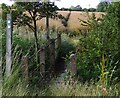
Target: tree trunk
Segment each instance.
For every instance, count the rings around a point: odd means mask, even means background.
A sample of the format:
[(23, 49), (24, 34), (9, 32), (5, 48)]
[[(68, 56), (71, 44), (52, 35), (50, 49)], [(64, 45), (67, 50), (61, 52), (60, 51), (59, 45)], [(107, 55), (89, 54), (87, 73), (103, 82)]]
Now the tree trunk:
[(37, 31), (37, 27), (35, 18), (33, 19), (34, 25), (34, 32), (35, 40), (35, 44), (36, 56), (36, 63), (38, 64), (39, 63), (38, 60), (38, 44)]
[(49, 18), (50, 17), (46, 16), (46, 39), (49, 40)]

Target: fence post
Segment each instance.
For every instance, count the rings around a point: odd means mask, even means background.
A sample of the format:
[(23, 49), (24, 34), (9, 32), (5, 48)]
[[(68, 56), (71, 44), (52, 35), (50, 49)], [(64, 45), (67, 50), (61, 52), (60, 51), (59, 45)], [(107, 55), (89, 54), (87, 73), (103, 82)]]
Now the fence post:
[(60, 49), (61, 45), (61, 34), (59, 32), (57, 35), (57, 49)]
[(86, 48), (86, 34), (88, 33), (84, 32), (84, 48)]
[(56, 45), (56, 49), (57, 49), (55, 52), (55, 58), (56, 58), (60, 50), (61, 44), (61, 34), (59, 33), (57, 33)]
[(50, 43), (49, 47), (50, 49), (50, 66), (54, 66), (55, 64), (55, 39), (50, 39)]
[(6, 30), (7, 28), (6, 37), (6, 76), (9, 77), (11, 73), (11, 63), (12, 63), (11, 59), (11, 55), (12, 41), (12, 18), (11, 14), (7, 14), (7, 26)]
[(45, 47), (41, 47), (40, 54), (40, 73), (43, 77), (45, 74)]
[(77, 71), (77, 59), (76, 54), (71, 54), (70, 57), (70, 72), (72, 76), (76, 75)]
[(23, 74), (23, 78), (25, 78), (25, 80), (28, 80), (28, 57), (27, 56), (23, 56), (22, 59), (22, 68)]
[(49, 18), (50, 17), (46, 16), (46, 39), (49, 40)]

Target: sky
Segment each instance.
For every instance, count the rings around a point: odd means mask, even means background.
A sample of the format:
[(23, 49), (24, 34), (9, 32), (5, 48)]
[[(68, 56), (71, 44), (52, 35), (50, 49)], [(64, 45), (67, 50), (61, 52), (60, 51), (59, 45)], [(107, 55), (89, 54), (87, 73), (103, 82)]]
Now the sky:
[(9, 0), (0, 0), (0, 4), (3, 3), (4, 3), (8, 5), (12, 5), (14, 3)]
[(83, 8), (91, 8), (89, 7), (97, 8), (95, 7), (99, 4), (100, 0), (62, 0), (60, 1), (56, 1), (55, 4), (60, 8), (64, 7), (67, 8), (72, 7), (70, 6), (75, 6), (79, 5)]
[[(100, 1), (103, 1), (101, 0), (60, 0), (56, 1), (57, 0), (52, 0), (50, 1), (55, 1), (55, 3), (59, 8), (66, 7), (64, 8), (68, 8), (72, 6), (76, 6), (79, 5), (83, 8), (88, 8), (93, 7), (91, 8), (96, 8)], [(1, 3), (5, 3), (9, 5), (10, 5), (14, 2), (10, 2), (9, 0), (0, 0), (0, 5)]]

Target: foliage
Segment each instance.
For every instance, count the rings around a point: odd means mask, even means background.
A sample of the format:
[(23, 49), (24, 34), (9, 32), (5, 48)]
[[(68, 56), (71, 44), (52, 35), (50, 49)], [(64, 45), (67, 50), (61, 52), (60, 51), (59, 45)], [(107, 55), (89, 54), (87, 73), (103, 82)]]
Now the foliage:
[(62, 11), (60, 10), (65, 11), (77, 11), (90, 12), (95, 12), (96, 10), (96, 8), (83, 8), (79, 5), (75, 6), (71, 6), (70, 8), (62, 8), (58, 10)]
[(83, 26), (87, 27), (86, 32), (87, 30), (90, 31), (92, 29), (94, 29), (99, 25), (98, 22), (99, 21), (102, 19), (96, 17), (94, 12), (93, 14), (92, 12), (92, 15), (88, 15), (90, 14), (87, 12), (86, 13), (89, 19), (86, 21), (87, 20), (83, 20), (79, 18), (78, 19), (82, 26)]
[(63, 7), (60, 9), (57, 10), (64, 11), (82, 11), (82, 7), (79, 5), (75, 6), (71, 6), (70, 8), (65, 8)]
[(89, 7), (88, 12), (96, 12), (96, 9), (94, 8), (90, 8)]
[[(2, 23), (2, 28), (4, 28), (5, 30), (6, 24), (7, 13), (11, 13), (10, 12), (9, 6), (8, 8), (7, 5), (3, 3), (2, 5), (1, 3), (1, 8), (5, 10), (3, 11), (2, 9), (1, 13), (2, 11), (1, 15), (2, 13), (1, 17), (3, 22)], [(3, 15), (3, 13), (4, 13), (4, 14)]]
[[(22, 26), (26, 26), (27, 25), (34, 33), (35, 40), (36, 52), (36, 63), (38, 63), (38, 57), (37, 52), (39, 47), (38, 46), (38, 38), (37, 25), (37, 21), (43, 18), (44, 17), (52, 17), (50, 18), (54, 17), (55, 18), (57, 16), (61, 17), (61, 15), (56, 15), (59, 14), (55, 11), (58, 9), (57, 6), (54, 5), (54, 3), (48, 2), (40, 2), (41, 0), (38, 2), (14, 2), (16, 3), (11, 6), (7, 6), (4, 4), (2, 4), (3, 14), (3, 20), (6, 20), (6, 15), (7, 13), (11, 13), (12, 15), (12, 17), (13, 25), (17, 25), (18, 27)], [(48, 22), (47, 23), (48, 25)]]
[(12, 13), (12, 15), (13, 25), (17, 25), (18, 27), (21, 26), (25, 26), (27, 25), (34, 33), (35, 37), (37, 37), (37, 31), (36, 22), (44, 17), (49, 16), (51, 18), (59, 17), (59, 18), (63, 16), (59, 15), (58, 14), (56, 11), (58, 9), (57, 6), (53, 5), (55, 4), (51, 2), (14, 2), (16, 3), (11, 6), (7, 6), (4, 4), (2, 4), (2, 10), (3, 8), (2, 13), (3, 13), (2, 15), (2, 19), (5, 20), (6, 20), (6, 14), (11, 13)]
[[(13, 41), (12, 46), (12, 66), (13, 66), (17, 67), (16, 66), (21, 64), (18, 63), (21, 63), (21, 56), (23, 55), (25, 55), (30, 51), (29, 46), (30, 48), (31, 44), (34, 44), (34, 40), (28, 41), (26, 38), (26, 40), (17, 36), (19, 35), (15, 33), (13, 33), (13, 39), (12, 43)], [(2, 68), (3, 70), (2, 71), (4, 76), (5, 72), (5, 62), (6, 48), (6, 36), (5, 32), (2, 32), (2, 40), (1, 38), (2, 42)]]
[[(120, 66), (119, 68), (120, 62), (120, 57), (119, 59), (120, 51), (119, 52), (120, 44), (119, 46), (120, 40), (119, 23), (120, 19), (119, 15), (120, 13), (119, 8), (120, 10), (120, 3), (114, 3), (110, 6), (109, 6), (107, 15), (103, 15), (103, 19), (98, 21), (96, 19), (93, 14), (92, 18), (88, 21), (84, 22), (85, 24), (89, 25), (90, 29), (90, 32), (87, 33), (86, 38), (83, 34), (80, 38), (80, 44), (78, 58), (78, 70), (79, 68), (78, 74), (84, 81), (92, 79), (97, 79), (101, 78), (101, 71), (103, 75), (104, 74), (104, 78), (107, 77), (107, 82), (111, 83), (111, 80), (115, 79), (117, 76), (117, 80), (119, 80), (119, 74)], [(103, 70), (102, 68), (103, 64), (105, 68)], [(102, 58), (104, 57), (104, 63), (102, 59)], [(114, 72), (112, 73), (112, 71), (114, 68)], [(110, 75), (112, 74), (112, 76)]]
[(110, 6), (109, 7), (107, 11), (108, 11), (108, 13), (104, 20), (103, 21), (102, 29), (104, 33), (105, 31), (106, 35), (106, 40), (104, 40), (104, 46), (105, 50), (103, 51), (105, 51), (107, 56), (109, 56), (106, 58), (110, 58), (107, 60), (111, 59), (113, 60), (112, 65), (112, 66), (116, 66), (116, 70), (115, 68), (116, 71), (114, 75), (114, 79), (116, 77), (118, 77), (119, 80), (119, 76), (120, 72), (119, 74), (120, 66), (119, 67), (120, 63), (120, 56), (119, 58), (120, 52), (120, 9), (119, 11), (120, 7), (120, 2), (116, 2), (114, 3)]
[(69, 10), (74, 11), (82, 11), (82, 7), (79, 5), (75, 6), (76, 7), (72, 6), (69, 8)]
[(109, 4), (109, 2), (105, 1), (101, 2), (97, 5), (97, 11), (100, 12), (105, 12), (106, 11)]
[(62, 36), (62, 40), (61, 47), (60, 57), (66, 57), (66, 56), (70, 54), (68, 53), (75, 51), (75, 47), (74, 42), (73, 44), (71, 40), (68, 36), (67, 38), (67, 35), (63, 34)]

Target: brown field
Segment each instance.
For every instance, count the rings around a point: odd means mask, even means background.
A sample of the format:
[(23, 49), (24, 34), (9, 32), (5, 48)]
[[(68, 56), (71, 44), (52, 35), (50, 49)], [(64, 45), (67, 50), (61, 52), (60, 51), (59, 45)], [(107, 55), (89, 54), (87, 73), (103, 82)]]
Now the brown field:
[[(68, 22), (68, 30), (73, 31), (74, 31), (82, 30), (87, 29), (81, 25), (78, 19), (79, 18), (83, 20), (87, 20), (88, 18), (88, 14), (85, 12), (72, 11), (70, 17), (69, 21)], [(50, 23), (48, 24), (50, 24), (50, 28), (59, 29), (60, 30), (64, 30), (65, 29), (61, 23), (62, 22), (58, 19), (59, 20), (54, 19), (56, 20), (50, 19)], [(44, 18), (42, 19), (41, 20), (37, 22), (37, 25), (39, 29), (41, 28), (45, 29), (45, 19)], [(95, 13), (95, 16), (98, 18), (103, 16), (101, 15), (106, 13), (101, 12), (89, 12), (89, 15), (92, 15), (92, 13)], [(58, 11), (58, 13), (63, 14), (61, 15), (65, 16), (70, 12), (68, 11)]]
[[(87, 27), (82, 26), (78, 19), (79, 18), (83, 20), (87, 20), (88, 18), (88, 14), (85, 12), (75, 11), (71, 11), (70, 19), (68, 21), (68, 28), (67, 26), (68, 30), (72, 31), (76, 31), (76, 32), (80, 30), (86, 30)], [(50, 24), (50, 29), (53, 28), (57, 30), (61, 30), (59, 31), (65, 30), (65, 28), (62, 24), (59, 18), (58, 20), (55, 19), (50, 19), (49, 26)], [(45, 18), (42, 19), (38, 21), (37, 20), (37, 24), (38, 30), (43, 29), (45, 29)], [(101, 15), (106, 13), (102, 12), (88, 12), (90, 16), (91, 15), (93, 14), (91, 13), (95, 13), (95, 16), (98, 18), (103, 16)], [(58, 13), (63, 15), (64, 16), (68, 15), (69, 11), (58, 11)], [(29, 28), (26, 29), (31, 30)], [(0, 15), (2, 15), (1, 12)]]

